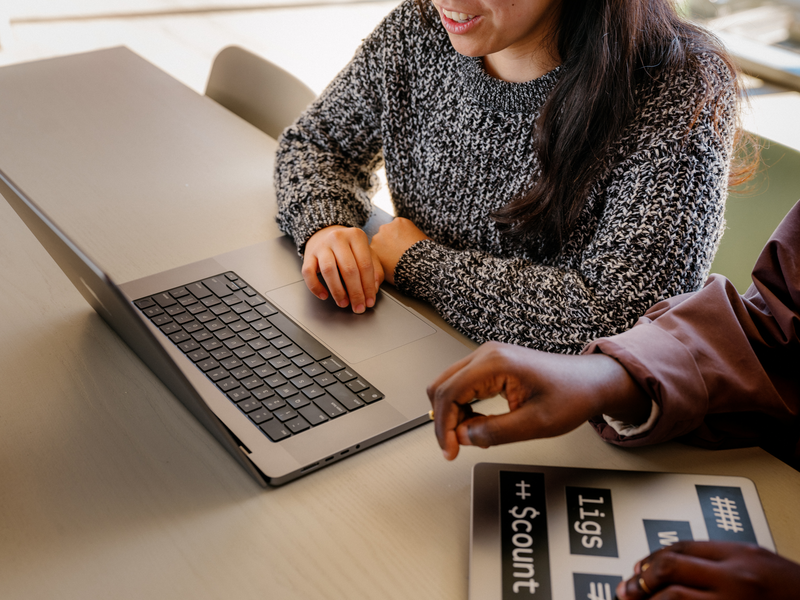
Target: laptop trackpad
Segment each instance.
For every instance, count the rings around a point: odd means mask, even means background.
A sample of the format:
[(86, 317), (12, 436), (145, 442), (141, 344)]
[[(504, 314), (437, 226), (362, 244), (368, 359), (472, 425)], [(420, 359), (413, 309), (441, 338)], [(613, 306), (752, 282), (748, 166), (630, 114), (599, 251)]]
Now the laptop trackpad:
[(355, 314), (348, 308), (338, 308), (330, 298), (326, 301), (321, 301), (310, 292), (304, 282), (300, 281), (268, 292), (268, 296), (278, 304), (281, 309), (300, 323), (348, 363), (355, 364), (433, 334), (436, 330), (385, 293), (379, 292), (375, 307), (360, 315)]

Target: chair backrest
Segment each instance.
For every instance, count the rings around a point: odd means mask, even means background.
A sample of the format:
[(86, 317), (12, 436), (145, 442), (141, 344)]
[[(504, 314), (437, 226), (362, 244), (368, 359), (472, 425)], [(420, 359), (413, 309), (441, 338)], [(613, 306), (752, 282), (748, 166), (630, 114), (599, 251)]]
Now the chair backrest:
[(761, 146), (761, 159), (763, 164), (755, 178), (743, 185), (741, 190), (735, 190), (728, 196), (725, 213), (726, 229), (711, 268), (711, 273), (719, 273), (730, 279), (740, 293), (744, 293), (751, 283), (751, 272), (757, 258), (774, 230), (800, 197), (800, 152), (775, 142), (759, 139)]
[(274, 138), (278, 137), (286, 127), (292, 124), (301, 113), (315, 98), (316, 94), (296, 77), (265, 59), (237, 46), (229, 46), (220, 51), (214, 60), (206, 88), (206, 95)]

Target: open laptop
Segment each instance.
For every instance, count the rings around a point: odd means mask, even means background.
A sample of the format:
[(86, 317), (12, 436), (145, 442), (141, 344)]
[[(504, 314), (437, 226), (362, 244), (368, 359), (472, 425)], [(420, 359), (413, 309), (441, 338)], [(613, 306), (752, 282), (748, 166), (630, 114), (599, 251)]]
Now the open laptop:
[(381, 289), (375, 307), (362, 316), (318, 300), (305, 288), (293, 243), (285, 236), (117, 286), (11, 179), (0, 170), (0, 191), (86, 300), (218, 440), (261, 485), (279, 485), (323, 467), (427, 421), (429, 406), (425, 388), (442, 370), (468, 353), (467, 347), (395, 299), (390, 292)]

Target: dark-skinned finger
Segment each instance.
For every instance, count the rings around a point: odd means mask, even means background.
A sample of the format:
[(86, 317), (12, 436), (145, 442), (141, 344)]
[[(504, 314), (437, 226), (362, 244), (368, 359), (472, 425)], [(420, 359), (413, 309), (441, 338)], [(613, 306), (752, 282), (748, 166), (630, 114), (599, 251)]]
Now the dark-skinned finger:
[(667, 588), (683, 587), (689, 589), (717, 590), (724, 589), (729, 576), (722, 562), (666, 550), (653, 555), (649, 561), (642, 563), (640, 571), (626, 583), (626, 592), (628, 597), (635, 597), (635, 593), (645, 592), (644, 597), (649, 597), (648, 591), (654, 594)]

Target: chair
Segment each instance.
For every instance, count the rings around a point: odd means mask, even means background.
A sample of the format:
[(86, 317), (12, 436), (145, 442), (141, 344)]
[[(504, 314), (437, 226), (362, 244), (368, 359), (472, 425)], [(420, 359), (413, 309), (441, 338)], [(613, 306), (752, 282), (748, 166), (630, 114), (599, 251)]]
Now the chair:
[(272, 137), (277, 139), (284, 129), (289, 126), (317, 96), (312, 90), (293, 75), (265, 59), (237, 46), (229, 46), (220, 51), (214, 60), (206, 88), (206, 95)]
[(734, 190), (728, 197), (725, 210), (726, 226), (718, 251), (711, 267), (711, 272), (722, 274), (732, 282), (740, 293), (744, 293), (751, 283), (751, 272), (758, 256), (776, 227), (800, 197), (800, 152), (778, 143), (759, 138), (762, 165), (754, 179), (744, 184), (740, 190)]

